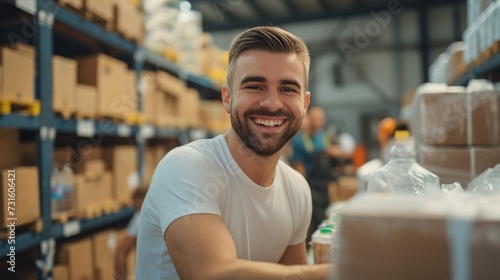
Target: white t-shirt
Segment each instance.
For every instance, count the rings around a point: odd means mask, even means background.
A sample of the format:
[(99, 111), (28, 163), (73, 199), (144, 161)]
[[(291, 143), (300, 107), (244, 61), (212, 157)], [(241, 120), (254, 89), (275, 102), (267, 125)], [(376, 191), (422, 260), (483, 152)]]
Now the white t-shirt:
[(280, 161), (277, 166), (273, 184), (269, 187), (261, 187), (248, 178), (233, 159), (223, 136), (218, 136), (213, 139), (196, 141), (184, 146), (173, 149), (162, 160), (157, 167), (141, 210), (141, 214), (137, 247), (137, 262), (136, 279), (141, 280), (179, 279), (165, 244), (163, 236), (169, 225), (175, 220), (182, 217), (189, 223), (189, 217), (182, 216), (199, 213), (209, 213), (221, 216), (229, 230), (236, 246), (238, 258), (257, 261), (278, 262), (288, 245), (299, 244), (305, 240), (310, 221), (312, 208), (310, 189), (304, 178), (289, 166)]

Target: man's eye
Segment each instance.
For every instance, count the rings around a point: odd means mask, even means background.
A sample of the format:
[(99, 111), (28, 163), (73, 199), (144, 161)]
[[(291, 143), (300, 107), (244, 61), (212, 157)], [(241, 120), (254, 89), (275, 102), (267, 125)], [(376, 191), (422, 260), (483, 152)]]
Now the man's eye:
[(298, 91), (293, 88), (286, 87), (281, 89), (283, 90), (281, 91), (288, 92), (296, 92)]
[(256, 90), (260, 89), (260, 87), (256, 85), (251, 85), (247, 86), (244, 88), (252, 90)]

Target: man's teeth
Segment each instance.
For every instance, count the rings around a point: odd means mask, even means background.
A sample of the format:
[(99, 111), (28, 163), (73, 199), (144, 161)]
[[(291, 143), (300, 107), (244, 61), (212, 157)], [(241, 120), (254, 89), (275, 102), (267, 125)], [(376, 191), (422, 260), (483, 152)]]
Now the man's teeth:
[(254, 119), (254, 122), (258, 124), (270, 127), (273, 127), (281, 125), (284, 121), (285, 120), (268, 120)]

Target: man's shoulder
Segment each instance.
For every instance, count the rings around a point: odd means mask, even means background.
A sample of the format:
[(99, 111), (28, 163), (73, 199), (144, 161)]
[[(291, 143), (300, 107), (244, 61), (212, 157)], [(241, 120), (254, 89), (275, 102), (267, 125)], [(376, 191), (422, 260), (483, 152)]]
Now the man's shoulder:
[(221, 152), (218, 148), (219, 141), (215, 138), (211, 139), (204, 139), (196, 140), (187, 144), (177, 147), (168, 152), (165, 159), (169, 161), (186, 160), (202, 160), (200, 161), (209, 160), (213, 160), (221, 157), (219, 154)]
[(288, 164), (285, 162), (280, 160), (277, 167), (281, 170), (284, 177), (288, 180), (302, 184), (308, 185), (307, 184), (307, 182), (303, 175), (293, 168)]

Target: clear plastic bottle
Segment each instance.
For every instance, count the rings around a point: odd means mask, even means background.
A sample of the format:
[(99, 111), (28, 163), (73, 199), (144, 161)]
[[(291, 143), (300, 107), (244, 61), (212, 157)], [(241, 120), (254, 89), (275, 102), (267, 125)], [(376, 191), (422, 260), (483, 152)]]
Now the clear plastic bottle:
[(416, 163), (415, 156), (415, 149), (408, 131), (396, 131), (394, 143), (390, 150), (389, 157), (389, 162), (376, 171), (372, 173), (368, 182), (368, 188), (367, 192), (372, 193), (382, 193), (414, 196), (423, 194), (429, 191), (440, 191), (439, 178), (437, 176)]
[(332, 263), (332, 251), (334, 239), (334, 227), (329, 227), (327, 228), (320, 228), (313, 234), (311, 242), (313, 250), (314, 258), (314, 264)]

